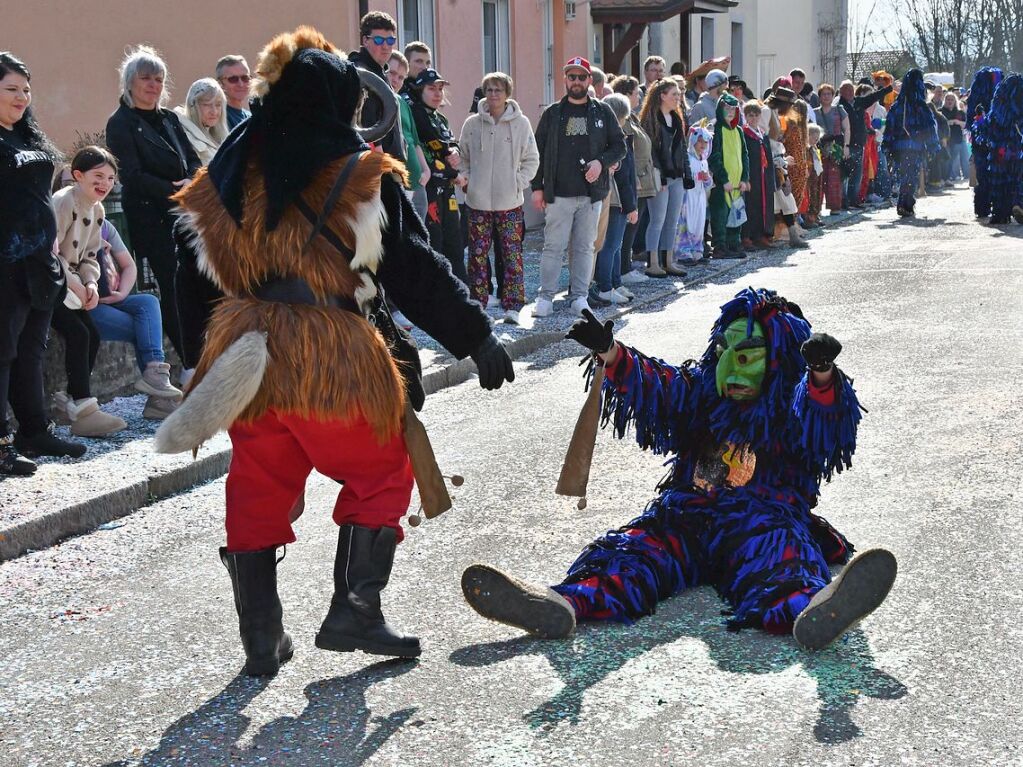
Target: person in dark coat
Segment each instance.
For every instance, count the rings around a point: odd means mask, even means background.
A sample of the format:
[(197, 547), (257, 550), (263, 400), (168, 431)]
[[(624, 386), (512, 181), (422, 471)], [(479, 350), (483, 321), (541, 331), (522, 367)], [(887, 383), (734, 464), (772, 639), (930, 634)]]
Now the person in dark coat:
[(106, 142), (119, 162), (123, 204), (132, 246), (137, 256), (147, 261), (156, 279), (160, 294), (163, 327), (178, 355), (182, 356), (181, 337), (175, 299), (175, 278), (176, 264), (173, 231), (176, 217), (170, 197), (188, 184), (201, 163), (175, 113), (163, 107), (168, 98), (163, 84), (167, 73), (166, 65), (155, 50), (141, 45), (125, 57), (120, 69), (122, 90), (119, 107), (110, 117), (106, 126)]
[(760, 101), (753, 100), (746, 103), (743, 108), (745, 119), (743, 130), (749, 162), (750, 189), (746, 194), (747, 221), (742, 228), (742, 236), (744, 245), (754, 248), (771, 248), (774, 228), (774, 204), (775, 176), (772, 152), (769, 138), (761, 129), (761, 116), (763, 111)]
[[(375, 11), (363, 16), (360, 22), (361, 48), (349, 54), (349, 60), (358, 67), (369, 71), (386, 81), (385, 68), (397, 42), (395, 20), (387, 13)], [(396, 125), (377, 143), (384, 151), (404, 163), (407, 158), (407, 152), (400, 126)], [(378, 123), (383, 112), (377, 96), (371, 94), (362, 105), (361, 119), (364, 124), (370, 125)]]

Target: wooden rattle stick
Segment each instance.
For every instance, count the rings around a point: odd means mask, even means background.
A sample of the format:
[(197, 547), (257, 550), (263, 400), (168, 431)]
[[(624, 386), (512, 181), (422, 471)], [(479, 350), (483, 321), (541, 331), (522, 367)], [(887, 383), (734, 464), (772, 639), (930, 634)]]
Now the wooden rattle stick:
[(404, 436), (416, 484), (418, 488), (423, 512), (429, 520), (452, 508), (452, 503), (443, 478), (437, 464), (435, 455), (426, 430), (410, 404), (406, 402), (404, 421)]
[(600, 394), (605, 375), (604, 366), (598, 364), (592, 379), (590, 389), (575, 426), (556, 489), (556, 494), (580, 497), (578, 509), (585, 508), (585, 498), (600, 416)]

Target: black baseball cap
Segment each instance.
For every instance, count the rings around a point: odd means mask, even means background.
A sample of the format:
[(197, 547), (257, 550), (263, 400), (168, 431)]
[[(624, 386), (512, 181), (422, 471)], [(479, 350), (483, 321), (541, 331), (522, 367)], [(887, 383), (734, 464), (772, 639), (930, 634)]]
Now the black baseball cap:
[(439, 82), (443, 84), (451, 84), (438, 73), (436, 69), (428, 68), (422, 71), (412, 82), (413, 87), (420, 89), (427, 85)]

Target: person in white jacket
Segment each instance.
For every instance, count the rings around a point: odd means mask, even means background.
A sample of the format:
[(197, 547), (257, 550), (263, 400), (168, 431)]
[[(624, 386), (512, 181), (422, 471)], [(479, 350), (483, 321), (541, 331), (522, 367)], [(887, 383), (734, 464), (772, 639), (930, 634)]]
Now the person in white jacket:
[(204, 166), (208, 165), (229, 132), (226, 109), (226, 96), (217, 81), (211, 78), (203, 78), (191, 84), (184, 103), (175, 109), (185, 133)]
[(460, 175), (466, 184), (466, 204), (470, 208), (468, 272), (470, 294), (485, 307), (490, 299), (491, 269), (488, 255), (493, 241), (499, 239), (503, 260), (503, 269), (497, 280), (500, 303), (506, 323), (518, 324), (520, 312), (525, 303), (525, 293), (522, 252), (524, 232), (523, 191), (528, 188), (539, 166), (539, 155), (530, 121), (512, 98), (514, 81), (505, 73), (495, 72), (485, 76), (481, 84), (484, 100), (480, 102), (477, 113), (469, 116), (462, 128), (459, 144), (461, 155)]

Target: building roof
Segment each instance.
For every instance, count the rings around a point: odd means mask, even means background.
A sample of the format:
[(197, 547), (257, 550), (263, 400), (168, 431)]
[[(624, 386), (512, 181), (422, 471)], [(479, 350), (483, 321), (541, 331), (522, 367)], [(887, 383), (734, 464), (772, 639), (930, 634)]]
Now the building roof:
[(912, 54), (906, 50), (892, 49), (893, 50), (866, 51), (856, 54), (847, 54), (846, 71), (850, 77), (855, 78), (863, 76), (879, 70), (884, 70), (896, 76), (900, 76), (910, 69), (917, 66)]
[(594, 22), (602, 24), (607, 23), (660, 22), (677, 16), (686, 11), (692, 11), (698, 13), (713, 13), (724, 12), (738, 5), (737, 0), (590, 0), (591, 15)]

